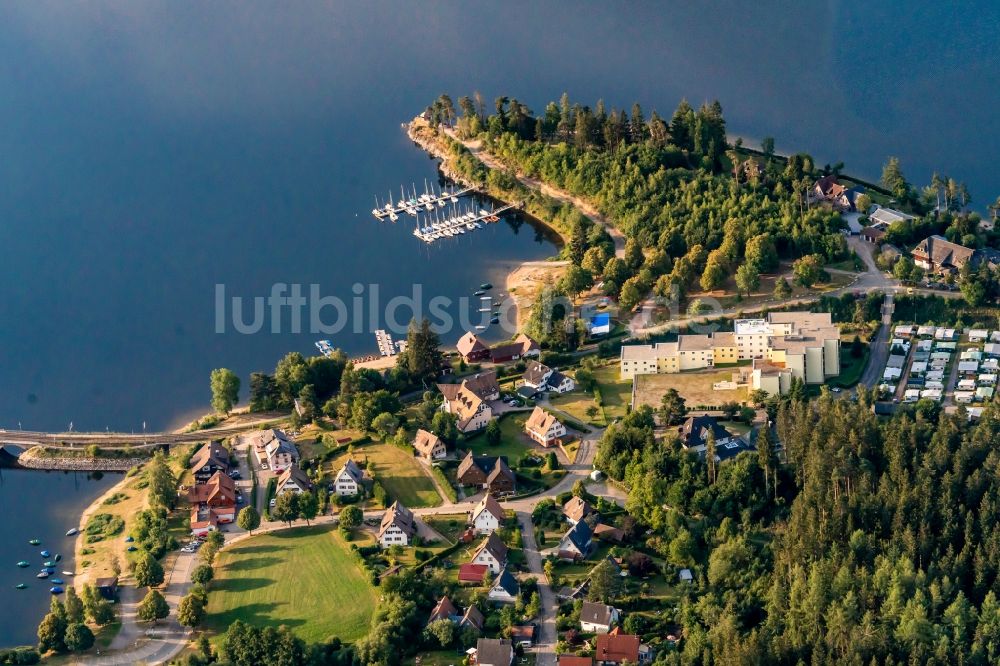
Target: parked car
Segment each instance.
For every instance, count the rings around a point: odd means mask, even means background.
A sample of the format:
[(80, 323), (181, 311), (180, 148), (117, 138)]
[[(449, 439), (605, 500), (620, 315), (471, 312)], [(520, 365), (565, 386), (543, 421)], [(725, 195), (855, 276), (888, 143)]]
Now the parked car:
[(269, 506), (273, 508), (274, 507), (276, 506), (276, 498), (272, 498), (270, 501)]

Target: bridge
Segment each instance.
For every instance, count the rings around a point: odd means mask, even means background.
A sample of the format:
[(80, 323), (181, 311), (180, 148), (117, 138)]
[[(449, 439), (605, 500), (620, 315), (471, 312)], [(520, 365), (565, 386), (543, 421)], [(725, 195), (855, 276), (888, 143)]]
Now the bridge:
[(187, 432), (156, 432), (134, 433), (104, 432), (53, 432), (0, 429), (0, 445), (11, 444), (23, 447), (40, 446), (52, 448), (81, 448), (93, 445), (103, 448), (132, 448), (166, 446), (202, 442), (212, 439), (220, 439), (235, 435), (267, 425), (273, 424), (279, 419), (274, 416), (246, 421), (238, 424)]

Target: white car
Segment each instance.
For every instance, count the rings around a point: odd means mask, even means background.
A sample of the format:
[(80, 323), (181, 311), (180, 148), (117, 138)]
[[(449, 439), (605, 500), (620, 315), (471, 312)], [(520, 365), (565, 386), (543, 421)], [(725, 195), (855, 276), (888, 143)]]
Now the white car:
[(269, 506), (273, 508), (276, 504), (276, 499), (274, 498), (273, 497), (270, 501)]

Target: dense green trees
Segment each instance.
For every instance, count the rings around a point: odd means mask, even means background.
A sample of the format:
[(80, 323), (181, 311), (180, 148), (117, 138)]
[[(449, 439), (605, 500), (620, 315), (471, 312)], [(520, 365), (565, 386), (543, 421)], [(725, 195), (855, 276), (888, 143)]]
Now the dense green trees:
[(211, 403), (214, 410), (222, 414), (228, 414), (239, 399), (240, 380), (237, 375), (227, 368), (220, 368), (212, 371), (210, 377), (210, 384), (212, 395)]

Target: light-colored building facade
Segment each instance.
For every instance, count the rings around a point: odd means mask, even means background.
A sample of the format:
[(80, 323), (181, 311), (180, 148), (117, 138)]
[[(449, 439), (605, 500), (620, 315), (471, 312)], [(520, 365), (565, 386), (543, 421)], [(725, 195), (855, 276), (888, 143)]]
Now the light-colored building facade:
[(740, 369), (740, 378), (754, 389), (761, 388), (772, 394), (785, 393), (794, 377), (808, 384), (818, 384), (840, 373), (840, 332), (828, 313), (792, 312), (769, 313), (767, 319), (743, 319), (735, 321), (734, 332), (722, 332), (711, 335), (681, 335), (676, 342), (622, 346), (620, 360), (620, 374), (623, 379), (642, 374), (666, 374), (731, 364), (746, 360), (756, 361), (751, 367)]

